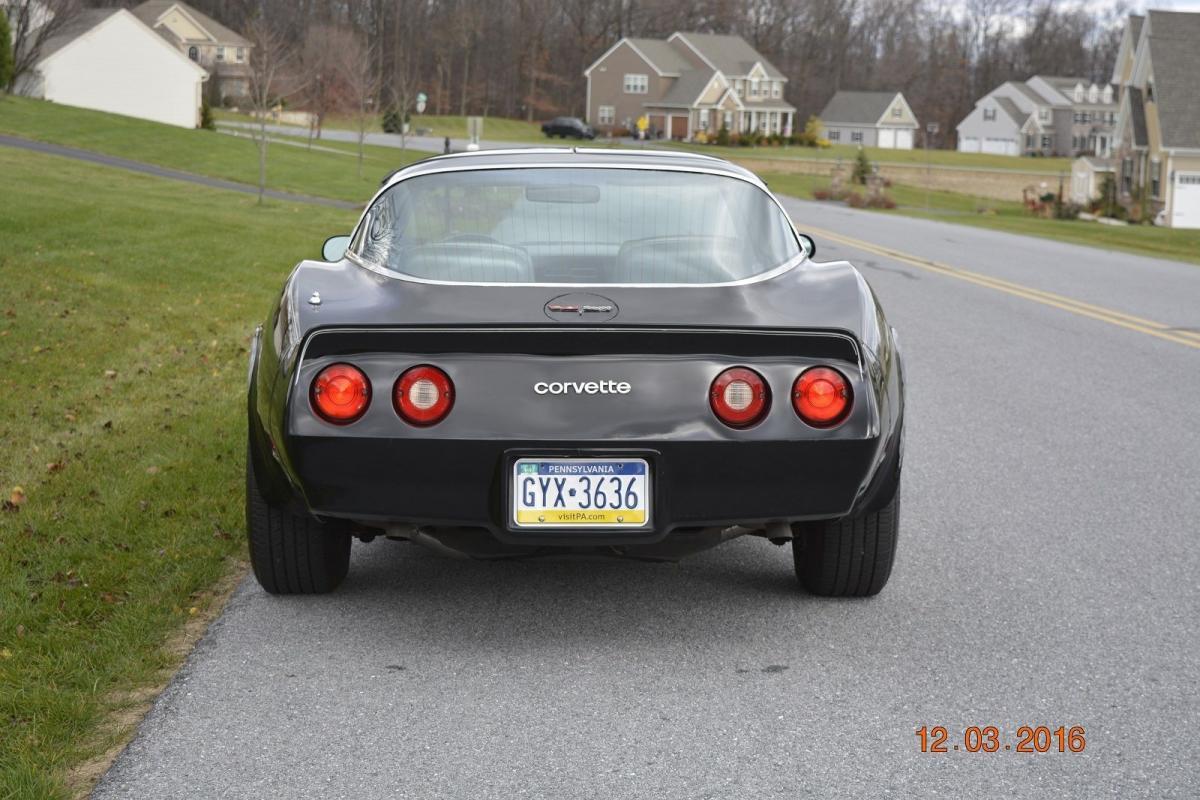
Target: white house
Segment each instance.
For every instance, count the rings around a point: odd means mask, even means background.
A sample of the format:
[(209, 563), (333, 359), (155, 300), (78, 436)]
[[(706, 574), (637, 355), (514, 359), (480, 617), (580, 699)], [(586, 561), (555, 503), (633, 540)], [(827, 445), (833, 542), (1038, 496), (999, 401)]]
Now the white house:
[(63, 104), (109, 112), (190, 128), (199, 126), (202, 85), (208, 73), (128, 11), (121, 9), (90, 9), (82, 12), (43, 46), (40, 60), (17, 87), (19, 93)]

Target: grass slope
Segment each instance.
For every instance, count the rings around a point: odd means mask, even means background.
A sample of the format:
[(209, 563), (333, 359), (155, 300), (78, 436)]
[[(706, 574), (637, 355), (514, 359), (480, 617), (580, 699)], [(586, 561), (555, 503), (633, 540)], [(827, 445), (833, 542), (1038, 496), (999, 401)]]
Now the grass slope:
[[(258, 185), (258, 155), (254, 141), (205, 130), (190, 130), (132, 118), (19, 97), (0, 95), (0, 133), (80, 148), (205, 175)], [(363, 178), (358, 177), (356, 160), (344, 156), (285, 145), (269, 147), (267, 185), (275, 189), (362, 202), (370, 198), (383, 175), (404, 164), (426, 157), (426, 153), (383, 147), (367, 147)]]
[(20, 202), (0, 202), (0, 436), (5, 445), (0, 480), (0, 601), (0, 798), (60, 798), (70, 794), (64, 778), (73, 766), (105, 750), (129, 731), (105, 729), (106, 716), (142, 687), (155, 684), (180, 656), (162, 649), (169, 635), (204, 610), (205, 594), (243, 555), (242, 491), (244, 446), (244, 392), (248, 337), (293, 263), (318, 251), (324, 233), (348, 230), (353, 213), (311, 206), (257, 205), (253, 198), (0, 147), (0, 185), (20, 188)]
[[(1019, 203), (1005, 202), (942, 191), (927, 192), (920, 188), (897, 184), (887, 191), (900, 206), (896, 209), (878, 212), (919, 217), (1051, 239), (1078, 244), (1200, 264), (1200, 230), (1184, 230), (1142, 225), (1112, 226), (1077, 220), (1051, 220), (1032, 217)], [(774, 193), (812, 200), (812, 190), (829, 186), (828, 178), (786, 173), (761, 173)]]

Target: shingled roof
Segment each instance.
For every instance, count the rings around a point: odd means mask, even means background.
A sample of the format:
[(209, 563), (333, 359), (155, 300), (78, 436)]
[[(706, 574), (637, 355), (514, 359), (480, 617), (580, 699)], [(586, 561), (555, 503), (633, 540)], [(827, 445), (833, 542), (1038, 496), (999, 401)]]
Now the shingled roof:
[(185, 3), (177, 0), (148, 0), (131, 10), (139, 19), (169, 41), (175, 44), (176, 37), (164, 27), (155, 25), (159, 18), (173, 6), (177, 6), (210, 34), (214, 39), (216, 44), (248, 47), (251, 43), (239, 34)]
[(747, 76), (756, 63), (761, 64), (768, 77), (775, 79), (785, 78), (784, 74), (768, 61), (743, 38), (735, 35), (712, 34), (688, 32), (678, 32), (671, 37), (678, 37), (686, 42), (713, 66), (730, 78)]
[(873, 125), (879, 122), (899, 92), (893, 91), (843, 91), (836, 92), (820, 114), (820, 120), (826, 124), (858, 124)]
[(1154, 77), (1154, 94), (1163, 147), (1200, 149), (1200, 48), (1196, 47), (1200, 39), (1200, 13), (1152, 11), (1146, 12), (1150, 26), (1148, 42)]

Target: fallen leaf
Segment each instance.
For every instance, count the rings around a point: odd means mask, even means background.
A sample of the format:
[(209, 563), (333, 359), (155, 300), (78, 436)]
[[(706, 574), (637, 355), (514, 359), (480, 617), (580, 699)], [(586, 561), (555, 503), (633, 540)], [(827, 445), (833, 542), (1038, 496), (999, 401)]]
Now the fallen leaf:
[(160, 469), (158, 466), (152, 466), (146, 469), (146, 473), (153, 475), (159, 473)]
[(146, 511), (149, 507), (149, 502), (145, 500), (139, 500), (139, 509), (142, 511)]
[(112, 429), (113, 425), (112, 420), (108, 420), (103, 423), (102, 427), (107, 430)]
[(52, 473), (60, 471), (64, 468), (64, 463), (61, 461), (55, 461), (57, 462), (52, 462), (47, 465), (47, 471)]
[(8, 648), (0, 649), (0, 659), (9, 660), (12, 656), (12, 652)]
[(24, 489), (20, 486), (15, 486), (11, 492), (9, 502), (15, 506), (19, 506), (25, 503), (27, 498)]
[(70, 422), (74, 422), (76, 419), (75, 413), (67, 412), (63, 415), (65, 419)]
[(113, 379), (118, 375), (116, 370), (109, 369), (104, 371), (105, 378)]
[(26, 627), (22, 624), (18, 624), (15, 630), (17, 638), (23, 638), (26, 634)]
[(198, 612), (198, 608), (194, 606), (188, 609), (189, 616), (190, 615), (196, 615)]
[(100, 597), (103, 602), (109, 604), (116, 604), (121, 602), (121, 598), (114, 593), (105, 591), (101, 593)]

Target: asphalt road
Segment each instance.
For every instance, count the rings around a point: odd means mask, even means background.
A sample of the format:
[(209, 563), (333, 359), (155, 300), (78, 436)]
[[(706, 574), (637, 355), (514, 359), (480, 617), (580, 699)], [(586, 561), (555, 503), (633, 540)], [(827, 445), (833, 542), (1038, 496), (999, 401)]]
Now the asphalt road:
[[(882, 296), (906, 355), (910, 392), (901, 546), (891, 583), (877, 599), (824, 601), (797, 592), (788, 551), (745, 538), (675, 565), (596, 561), (493, 564), (444, 560), (409, 545), (380, 541), (355, 547), (351, 577), (335, 596), (274, 599), (247, 580), (155, 706), (137, 737), (98, 787), (98, 798), (332, 797), (421, 798), (1106, 797), (1194, 797), (1200, 778), (1195, 736), (1200, 720), (1200, 491), (1200, 336), (1200, 267), (809, 203), (787, 203), (800, 225), (872, 242), (867, 250), (817, 233), (821, 259), (853, 258)], [(1010, 747), (1023, 724), (1086, 727), (1083, 753), (920, 753), (916, 728), (944, 724), (954, 745), (967, 725), (997, 725)], [(989, 276), (1091, 304), (1082, 306), (993, 282)]]

